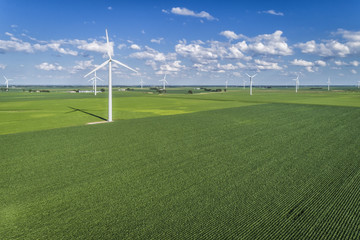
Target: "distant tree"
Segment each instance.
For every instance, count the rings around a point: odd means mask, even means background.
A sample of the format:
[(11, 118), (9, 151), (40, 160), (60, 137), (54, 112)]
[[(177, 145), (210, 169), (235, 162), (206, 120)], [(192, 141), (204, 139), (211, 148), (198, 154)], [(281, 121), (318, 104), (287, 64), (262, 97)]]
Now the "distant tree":
[(194, 91), (190, 90), (189, 89), (188, 94), (193, 94), (193, 92)]
[(166, 93), (166, 90), (162, 89), (157, 89), (157, 91), (159, 94), (162, 93)]
[(99, 90), (102, 92), (105, 92), (105, 89), (103, 88)]

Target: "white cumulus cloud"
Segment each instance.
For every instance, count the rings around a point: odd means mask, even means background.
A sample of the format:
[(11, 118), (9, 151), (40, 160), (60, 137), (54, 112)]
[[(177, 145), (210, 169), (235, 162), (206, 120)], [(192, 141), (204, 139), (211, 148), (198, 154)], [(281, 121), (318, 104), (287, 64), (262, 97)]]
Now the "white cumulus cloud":
[(241, 39), (243, 38), (248, 39), (247, 37), (241, 34), (236, 34), (235, 32), (228, 30), (220, 32), (220, 35), (224, 36), (229, 39), (232, 40)]
[(327, 65), (325, 61), (320, 60), (316, 60), (318, 61), (315, 61), (315, 65), (319, 66), (324, 67)]
[(160, 69), (156, 74), (174, 73), (175, 73), (180, 71), (186, 67), (183, 65), (181, 65), (181, 61), (179, 60), (177, 60), (172, 62), (160, 65)]
[[(96, 40), (91, 41), (93, 42), (88, 42), (83, 40), (79, 40), (79, 43), (77, 47), (79, 49), (87, 51), (91, 51), (105, 54), (106, 52), (107, 54), (107, 43), (105, 42), (100, 42)], [(114, 43), (112, 42), (110, 42), (110, 52), (112, 56), (113, 54), (113, 49)]]
[(291, 63), (292, 65), (305, 67), (305, 69), (309, 72), (314, 72), (314, 67), (313, 69), (314, 64), (315, 63), (304, 60), (301, 59), (297, 60), (299, 59), (294, 59)]
[(176, 60), (176, 54), (172, 53), (166, 54), (160, 52), (147, 46), (145, 46), (145, 50), (143, 51), (130, 54), (130, 57), (138, 59), (152, 60), (158, 62), (162, 62), (170, 60)]
[(351, 65), (356, 67), (360, 65), (360, 62), (355, 60), (355, 61), (350, 62)]
[(269, 10), (265, 11), (262, 11), (258, 13), (262, 13), (269, 14), (279, 16), (284, 16), (284, 13), (280, 12), (276, 12), (275, 10)]
[(73, 73), (74, 73), (81, 70), (90, 69), (88, 68), (93, 67), (93, 63), (92, 65), (93, 60), (86, 60), (84, 61), (76, 61), (76, 64), (70, 72)]
[(215, 18), (208, 13), (204, 11), (202, 11), (198, 13), (195, 12), (186, 8), (176, 7), (175, 7), (171, 9), (171, 13), (178, 15), (189, 16), (200, 18), (204, 18), (208, 20), (215, 20)]
[(41, 70), (50, 71), (58, 70), (59, 71), (64, 70), (64, 68), (58, 64), (57, 63), (53, 64), (45, 62), (44, 62), (40, 64), (35, 66), (37, 68)]
[(340, 36), (340, 39), (336, 39), (324, 40), (318, 43), (314, 39), (304, 43), (299, 43), (293, 46), (301, 49), (302, 53), (306, 53), (318, 55), (324, 57), (345, 57), (350, 55), (354, 55), (359, 56), (360, 54), (360, 31), (356, 32), (340, 29), (332, 35), (336, 36)]
[(141, 50), (141, 47), (140, 46), (136, 44), (132, 44), (130, 47), (131, 49), (136, 50)]
[(255, 62), (256, 66), (259, 70), (282, 70), (282, 67), (279, 66), (278, 63), (272, 62), (268, 62), (263, 60), (259, 60), (257, 59), (253, 62)]
[(311, 62), (305, 60), (299, 59), (295, 59), (292, 61), (291, 62), (292, 65), (300, 66), (309, 67), (307, 66), (312, 66), (315, 65)]
[(159, 38), (155, 39), (151, 39), (150, 42), (160, 44), (161, 42), (164, 38)]
[(282, 36), (283, 32), (279, 30), (276, 31), (272, 34), (267, 34), (259, 35), (253, 38), (247, 37), (241, 34), (237, 34), (231, 31), (226, 30), (219, 34), (222, 35), (232, 40), (239, 39), (246, 39), (233, 45), (235, 47), (241, 51), (241, 52), (245, 52), (251, 54), (273, 55), (277, 55), (282, 56), (292, 55), (293, 53), (292, 49), (288, 46), (286, 38)]

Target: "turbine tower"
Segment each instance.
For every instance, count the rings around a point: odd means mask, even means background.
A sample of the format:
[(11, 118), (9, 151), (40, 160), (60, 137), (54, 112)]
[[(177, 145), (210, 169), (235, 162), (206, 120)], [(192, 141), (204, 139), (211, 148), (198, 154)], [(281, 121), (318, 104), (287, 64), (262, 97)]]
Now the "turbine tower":
[(360, 87), (360, 81), (356, 82), (358, 83), (357, 86), (359, 89)]
[(225, 83), (225, 88), (227, 89), (228, 84), (228, 80), (226, 80)]
[(293, 80), (295, 81), (296, 87), (296, 94), (298, 92), (299, 82), (299, 74), (296, 75), (298, 76), (294, 79)]
[(12, 81), (14, 79), (10, 79), (6, 78), (4, 74), (3, 75), (3, 76), (5, 80), (6, 87), (6, 91), (8, 91), (8, 85), (9, 81)]
[(97, 79), (100, 79), (98, 80), (103, 81), (101, 78), (97, 77), (96, 72), (95, 70), (94, 75), (94, 77), (89, 80), (90, 83), (91, 81), (93, 85), (94, 95), (96, 96), (97, 90), (97, 86), (96, 82), (97, 84)]
[(330, 83), (330, 77), (328, 77), (328, 83), (327, 81), (328, 85), (328, 91), (330, 91), (330, 85), (331, 81)]
[(252, 78), (253, 78), (258, 74), (255, 74), (251, 76), (250, 75), (246, 73), (246, 74), (250, 79), (250, 95), (252, 95)]
[(245, 85), (247, 81), (245, 80), (243, 80), (243, 89), (245, 89)]
[(143, 88), (143, 83), (146, 83), (141, 79), (140, 84), (142, 90)]
[(109, 57), (110, 58), (83, 77), (85, 77), (98, 70), (105, 66), (107, 63), (109, 66), (109, 76), (108, 89), (109, 93), (108, 102), (108, 122), (112, 122), (112, 62), (116, 62), (115, 63), (124, 67), (134, 72), (138, 73), (137, 71), (126, 65), (114, 59), (112, 59), (111, 55), (110, 46), (107, 29), (106, 30), (107, 49), (107, 53)]
[(166, 74), (165, 74), (163, 79), (162, 79), (158, 81), (163, 82), (163, 90), (165, 90), (165, 84), (169, 84), (168, 83), (166, 80)]

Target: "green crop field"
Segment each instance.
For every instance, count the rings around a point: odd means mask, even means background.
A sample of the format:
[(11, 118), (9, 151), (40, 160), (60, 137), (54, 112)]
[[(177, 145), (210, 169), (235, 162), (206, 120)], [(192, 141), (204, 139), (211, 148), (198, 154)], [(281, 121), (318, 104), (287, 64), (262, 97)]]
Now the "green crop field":
[(324, 91), (302, 90), (296, 95), (293, 90), (278, 89), (268, 90), (254, 89), (254, 95), (249, 97), (248, 90), (230, 88), (227, 93), (185, 94), (189, 88), (179, 88), (162, 95), (137, 90), (133, 92), (114, 92), (113, 108), (114, 123), (87, 125), (87, 123), (102, 121), (107, 118), (107, 93), (94, 96), (90, 94), (58, 92), (42, 93), (14, 92), (0, 93), (0, 239), (360, 239), (360, 92), (354, 90)]

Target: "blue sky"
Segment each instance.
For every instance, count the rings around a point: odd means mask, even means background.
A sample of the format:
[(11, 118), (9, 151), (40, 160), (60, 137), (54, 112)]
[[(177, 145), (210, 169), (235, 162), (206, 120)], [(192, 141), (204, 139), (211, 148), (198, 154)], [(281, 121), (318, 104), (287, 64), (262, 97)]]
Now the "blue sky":
[[(345, 1), (225, 1), (113, 1), (109, 0), (95, 1), (39, 1), (0, 0), (0, 71), (18, 85), (44, 84), (49, 85), (80, 85), (89, 83), (82, 77), (106, 59), (105, 29), (108, 28), (110, 41), (113, 48), (114, 58), (138, 70), (142, 75), (137, 75), (124, 68), (114, 65), (113, 78), (116, 85), (136, 85), (141, 79), (149, 85), (156, 85), (166, 72), (169, 85), (202, 85), (223, 84), (227, 78), (230, 85), (242, 85), (243, 80), (248, 80), (245, 73), (257, 73), (254, 84), (271, 84), (294, 85), (293, 78), (300, 73), (300, 84), (325, 84), (330, 76), (332, 84), (356, 84), (360, 77), (360, 1), (353, 0)], [(98, 70), (98, 76), (107, 80), (107, 69)]]

